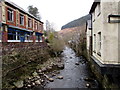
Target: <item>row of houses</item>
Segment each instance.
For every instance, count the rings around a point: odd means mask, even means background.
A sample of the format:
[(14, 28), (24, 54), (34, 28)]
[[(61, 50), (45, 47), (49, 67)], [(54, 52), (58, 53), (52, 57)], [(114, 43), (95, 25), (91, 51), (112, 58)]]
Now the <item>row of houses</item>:
[(107, 0), (95, 0), (93, 4), (89, 13), (91, 16), (91, 20), (88, 20), (87, 23), (87, 29), (86, 33), (87, 39), (86, 38), (87, 44), (87, 51), (90, 58), (89, 59), (92, 63), (94, 71), (100, 74), (101, 75), (98, 75), (98, 78), (100, 78), (99, 76), (104, 76), (101, 79), (102, 80), (104, 81), (105, 78), (104, 77), (105, 76), (109, 77), (109, 81), (111, 79), (113, 84), (113, 82), (117, 82), (120, 77), (120, 34), (119, 36), (120, 32), (120, 0), (109, 1)]
[(44, 41), (43, 28), (43, 22), (40, 21), (40, 20), (29, 13), (27, 12), (23, 9), (14, 3), (8, 0), (1, 0), (0, 3), (0, 42), (42, 42)]

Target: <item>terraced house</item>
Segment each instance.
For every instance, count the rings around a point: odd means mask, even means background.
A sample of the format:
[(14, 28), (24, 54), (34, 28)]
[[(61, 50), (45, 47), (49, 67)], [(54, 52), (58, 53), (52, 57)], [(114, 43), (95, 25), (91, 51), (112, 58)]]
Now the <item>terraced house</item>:
[(29, 13), (27, 12), (23, 9), (14, 3), (8, 0), (1, 0), (0, 3), (0, 41), (3, 42), (43, 42), (44, 39), (43, 34), (43, 22), (42, 22), (38, 19)]
[[(92, 18), (91, 23), (92, 21), (92, 32), (91, 30), (92, 36), (92, 53), (91, 58), (92, 62), (94, 65), (96, 69), (93, 69), (100, 73), (100, 75), (109, 77), (113, 82), (117, 81), (119, 81), (114, 79), (120, 78), (119, 76), (120, 74), (120, 34), (119, 36), (120, 32), (120, 0), (95, 0), (93, 4), (89, 13), (91, 14)], [(103, 78), (102, 80), (104, 80)]]

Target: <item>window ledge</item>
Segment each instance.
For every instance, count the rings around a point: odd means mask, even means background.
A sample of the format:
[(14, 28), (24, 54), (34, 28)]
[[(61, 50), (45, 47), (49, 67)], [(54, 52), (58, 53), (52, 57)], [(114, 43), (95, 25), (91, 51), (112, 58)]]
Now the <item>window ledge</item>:
[(101, 12), (97, 15), (97, 17), (100, 16)]
[(97, 55), (101, 56), (101, 52), (98, 52)]
[(14, 21), (9, 21), (9, 20), (6, 22), (13, 23), (14, 25)]
[(33, 40), (26, 40), (23, 42), (33, 42)]
[(95, 49), (93, 52), (96, 53)]
[(8, 42), (20, 42), (20, 40), (8, 40)]
[(92, 21), (95, 22), (95, 19)]

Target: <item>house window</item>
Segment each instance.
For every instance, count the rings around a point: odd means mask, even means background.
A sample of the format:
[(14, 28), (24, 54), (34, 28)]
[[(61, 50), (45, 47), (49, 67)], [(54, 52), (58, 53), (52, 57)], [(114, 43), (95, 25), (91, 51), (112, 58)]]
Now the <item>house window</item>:
[(101, 32), (99, 32), (98, 35), (98, 55), (102, 56), (101, 55)]
[(24, 25), (24, 15), (20, 14), (20, 25)]
[(94, 33), (94, 51), (96, 54), (96, 35)]
[(36, 40), (40, 41), (41, 43), (42, 41), (42, 37), (39, 35), (37, 35), (36, 38)]
[(32, 28), (32, 21), (29, 17), (28, 19), (28, 27), (31, 28)]
[(8, 12), (7, 10), (8, 14), (8, 21), (9, 21), (13, 22), (14, 20), (14, 11), (13, 10), (8, 8)]
[(16, 40), (16, 31), (14, 30), (8, 30), (8, 40)]

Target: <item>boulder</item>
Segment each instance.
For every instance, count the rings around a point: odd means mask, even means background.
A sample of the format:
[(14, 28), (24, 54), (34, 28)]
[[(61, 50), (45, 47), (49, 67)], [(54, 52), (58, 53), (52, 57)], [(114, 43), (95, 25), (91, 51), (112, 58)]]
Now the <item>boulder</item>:
[(38, 74), (39, 73), (35, 72), (32, 74), (34, 77), (38, 76)]
[(55, 80), (52, 78), (48, 78), (49, 81), (52, 82)]
[(43, 70), (38, 70), (38, 73), (41, 73), (42, 71)]
[(88, 88), (90, 88), (90, 84), (87, 83), (86, 86)]
[(48, 66), (47, 69), (48, 70), (52, 70), (52, 67)]
[(22, 88), (24, 86), (23, 82), (24, 83), (22, 80), (12, 83), (18, 88)]
[(28, 83), (27, 87), (31, 87), (30, 83), (29, 85)]
[(77, 63), (76, 61), (75, 65), (79, 65), (78, 61)]
[(64, 64), (58, 64), (58, 68), (63, 69), (64, 69)]
[(36, 86), (37, 85), (40, 85), (41, 84), (40, 80), (39, 80), (35, 81)]
[(57, 75), (53, 73), (52, 76), (56, 76)]
[(35, 83), (33, 81), (32, 85), (35, 86)]
[(63, 79), (63, 76), (58, 76), (57, 79)]
[(44, 81), (44, 80), (40, 80), (42, 84)]
[(46, 72), (47, 69), (44, 67), (44, 69), (43, 67), (41, 71), (43, 72)]

